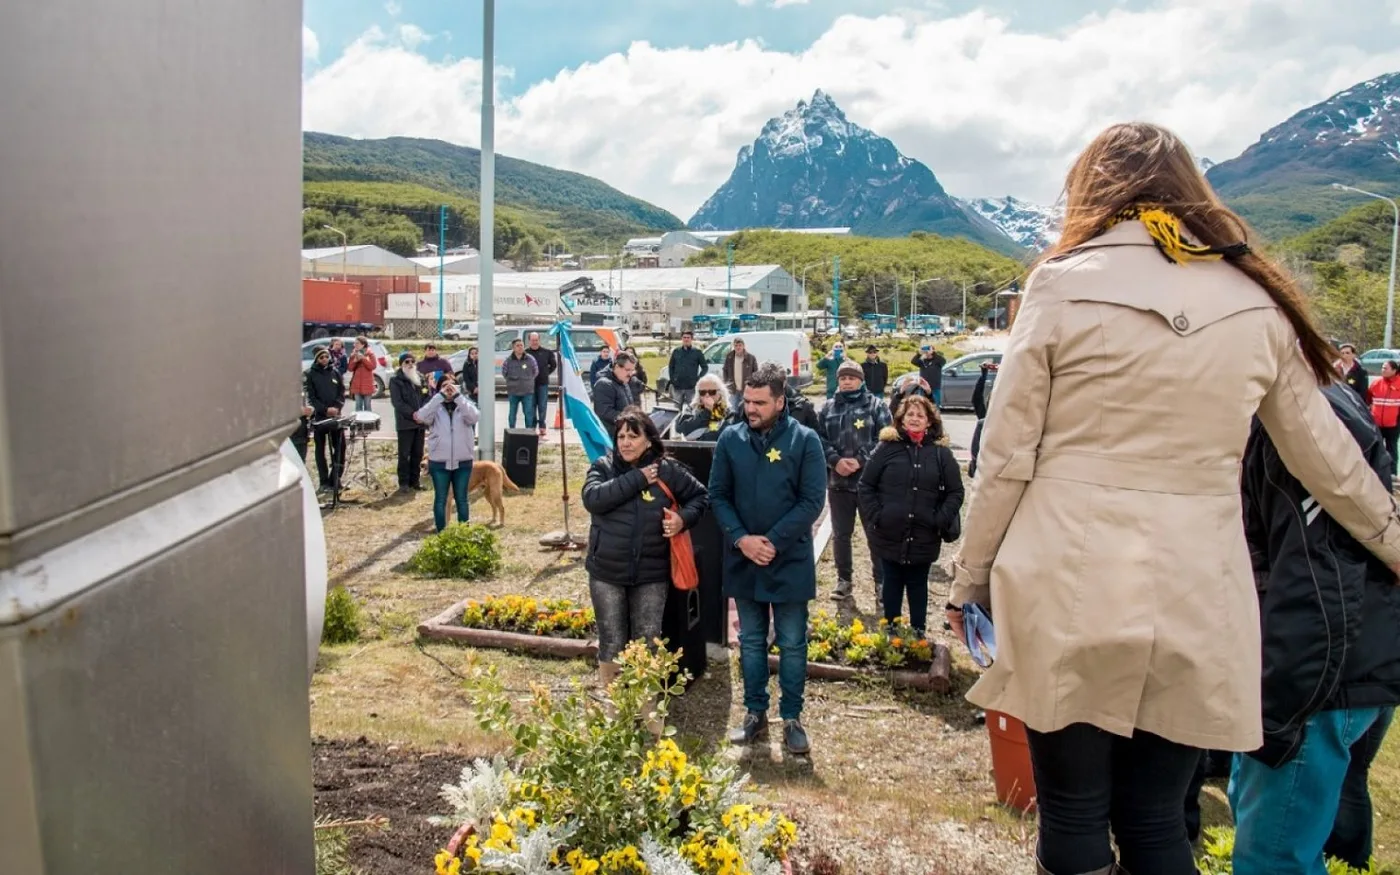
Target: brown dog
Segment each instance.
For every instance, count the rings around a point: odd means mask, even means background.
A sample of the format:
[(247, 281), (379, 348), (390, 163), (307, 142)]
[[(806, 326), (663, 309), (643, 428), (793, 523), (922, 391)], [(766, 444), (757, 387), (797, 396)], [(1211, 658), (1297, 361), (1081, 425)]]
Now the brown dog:
[(468, 490), (469, 496), (479, 489), (484, 489), (487, 501), (492, 506), (492, 524), (496, 524), (498, 515), (500, 526), (505, 524), (505, 505), (502, 494), (506, 490), (517, 492), (521, 489), (511, 481), (500, 464), (492, 461), (477, 460), (473, 464)]

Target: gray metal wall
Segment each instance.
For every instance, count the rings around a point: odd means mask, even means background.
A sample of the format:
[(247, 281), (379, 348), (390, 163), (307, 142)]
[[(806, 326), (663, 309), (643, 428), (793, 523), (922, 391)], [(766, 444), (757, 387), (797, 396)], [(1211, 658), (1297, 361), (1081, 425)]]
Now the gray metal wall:
[(278, 0), (48, 0), (7, 6), (0, 32), (0, 393), (0, 873), (311, 873), (312, 826), (301, 504), (296, 471), (275, 450), (295, 420), (300, 315), (299, 273), (301, 4)]

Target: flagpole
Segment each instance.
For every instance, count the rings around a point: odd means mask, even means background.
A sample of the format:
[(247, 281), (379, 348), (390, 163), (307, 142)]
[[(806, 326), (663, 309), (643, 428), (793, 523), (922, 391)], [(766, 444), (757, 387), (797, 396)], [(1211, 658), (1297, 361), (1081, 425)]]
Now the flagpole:
[(555, 355), (559, 358), (559, 388), (558, 407), (561, 426), (559, 430), (562, 483), (562, 494), (564, 527), (562, 532), (550, 532), (542, 536), (539, 542), (542, 546), (560, 551), (574, 551), (583, 549), (583, 544), (572, 535), (570, 521), (570, 504), (566, 434), (570, 419), (567, 408), (565, 369), (573, 369), (573, 361), (566, 356), (565, 325), (563, 320), (557, 319), (551, 334), (555, 335), (556, 349)]
[(479, 229), (479, 267), (478, 344), (485, 347), (483, 358), (489, 363), (490, 373), (484, 381), (488, 394), (486, 401), (480, 408), (479, 434), (484, 434), (486, 439), (479, 441), (479, 457), (485, 460), (495, 460), (496, 413), (495, 400), (495, 325), (493, 271), (494, 263), (494, 210), (495, 190), (494, 110), (494, 0), (484, 0), (482, 74)]

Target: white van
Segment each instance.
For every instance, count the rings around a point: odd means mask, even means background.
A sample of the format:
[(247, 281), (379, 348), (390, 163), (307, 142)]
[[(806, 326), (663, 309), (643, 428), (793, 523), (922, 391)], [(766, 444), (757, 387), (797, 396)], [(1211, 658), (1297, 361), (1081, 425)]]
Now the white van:
[[(811, 384), (813, 377), (811, 346), (807, 333), (799, 331), (754, 331), (728, 335), (716, 339), (706, 345), (703, 349), (709, 372), (722, 377), (723, 363), (735, 340), (743, 340), (748, 352), (753, 354), (760, 364), (770, 362), (783, 366), (798, 389)], [(663, 368), (656, 380), (657, 392), (663, 393), (669, 390), (669, 368)]]

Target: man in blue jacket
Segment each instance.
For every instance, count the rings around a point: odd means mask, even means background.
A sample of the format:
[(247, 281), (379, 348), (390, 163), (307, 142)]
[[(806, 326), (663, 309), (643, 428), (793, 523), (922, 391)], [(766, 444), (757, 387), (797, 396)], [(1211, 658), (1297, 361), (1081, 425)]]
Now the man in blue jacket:
[(771, 616), (779, 653), (780, 715), (784, 722), (784, 744), (790, 753), (807, 754), (811, 746), (800, 720), (806, 680), (808, 605), (817, 593), (812, 528), (823, 508), (826, 489), (826, 462), (820, 437), (788, 416), (784, 370), (770, 363), (761, 365), (746, 378), (743, 393), (745, 420), (723, 430), (717, 443), (709, 481), (711, 507), (730, 547), (726, 554), (725, 594), (735, 600), (740, 624), (740, 650), (746, 712), (742, 725), (731, 732), (729, 740), (745, 745), (767, 728), (769, 703), (768, 634)]

